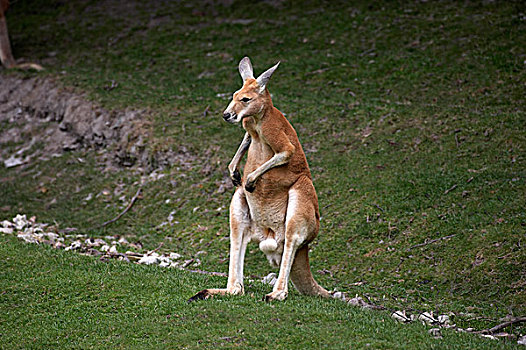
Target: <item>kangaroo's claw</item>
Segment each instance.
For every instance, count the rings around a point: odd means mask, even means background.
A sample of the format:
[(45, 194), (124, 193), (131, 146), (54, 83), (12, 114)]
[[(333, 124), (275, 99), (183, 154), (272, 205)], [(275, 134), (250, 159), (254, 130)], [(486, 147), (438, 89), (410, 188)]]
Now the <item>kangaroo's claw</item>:
[(207, 289), (206, 289), (199, 292), (190, 298), (188, 299), (187, 303), (190, 303), (199, 300), (205, 300), (211, 297), (212, 296)]
[(231, 176), (231, 179), (234, 186), (237, 187), (241, 185), (242, 183), (240, 172), (236, 169)]
[(255, 182), (247, 182), (245, 185), (245, 190), (251, 193), (254, 192), (255, 188)]

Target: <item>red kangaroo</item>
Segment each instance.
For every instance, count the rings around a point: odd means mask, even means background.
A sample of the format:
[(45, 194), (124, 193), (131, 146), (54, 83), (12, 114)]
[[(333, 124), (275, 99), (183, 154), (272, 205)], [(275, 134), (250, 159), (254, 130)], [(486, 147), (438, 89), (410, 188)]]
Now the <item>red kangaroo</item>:
[[(289, 277), (299, 292), (306, 295), (329, 297), (329, 292), (320, 286), (314, 279), (311, 272), (308, 259), (309, 243), (317, 236), (319, 229), (319, 217), (318, 200), (306, 158), (294, 129), (281, 112), (273, 106), (267, 85), (279, 62), (255, 79), (250, 59), (246, 57), (239, 62), (239, 71), (243, 80), (243, 87), (235, 93), (223, 116), (224, 120), (230, 123), (241, 123), (246, 132), (242, 142), (228, 167), (231, 179), (237, 187), (230, 204), (230, 259), (227, 289), (207, 289), (198, 293), (188, 301), (204, 299), (214, 295), (237, 294), (244, 294), (243, 275), (243, 264), (247, 245), (250, 241), (257, 242), (272, 266), (280, 268), (279, 275), (271, 293), (265, 296), (265, 301), (284, 300), (288, 295), (288, 285)], [(248, 153), (242, 178), (238, 169), (241, 158)]]

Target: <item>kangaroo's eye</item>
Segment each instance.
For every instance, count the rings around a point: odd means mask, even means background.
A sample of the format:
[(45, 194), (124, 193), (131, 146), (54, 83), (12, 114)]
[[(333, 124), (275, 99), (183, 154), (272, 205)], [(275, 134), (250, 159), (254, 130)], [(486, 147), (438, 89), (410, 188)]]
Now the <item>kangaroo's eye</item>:
[(251, 99), (247, 97), (244, 97), (240, 100), (243, 102), (249, 102)]

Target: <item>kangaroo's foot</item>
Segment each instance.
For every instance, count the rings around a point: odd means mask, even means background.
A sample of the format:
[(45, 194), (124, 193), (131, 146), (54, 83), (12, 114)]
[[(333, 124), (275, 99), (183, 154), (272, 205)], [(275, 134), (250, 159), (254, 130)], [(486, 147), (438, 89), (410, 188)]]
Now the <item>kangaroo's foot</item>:
[(188, 303), (199, 300), (205, 300), (210, 298), (216, 295), (224, 295), (228, 294), (233, 295), (244, 295), (244, 288), (242, 284), (237, 282), (225, 289), (206, 289), (199, 292), (190, 298), (188, 299)]
[(264, 301), (266, 302), (270, 302), (275, 300), (280, 301), (282, 301), (286, 299), (288, 295), (288, 292), (283, 290), (277, 290), (279, 291), (274, 291), (268, 294), (264, 297)]
[(187, 300), (188, 304), (189, 303), (199, 300), (205, 300), (211, 297), (213, 295), (206, 289), (199, 292)]

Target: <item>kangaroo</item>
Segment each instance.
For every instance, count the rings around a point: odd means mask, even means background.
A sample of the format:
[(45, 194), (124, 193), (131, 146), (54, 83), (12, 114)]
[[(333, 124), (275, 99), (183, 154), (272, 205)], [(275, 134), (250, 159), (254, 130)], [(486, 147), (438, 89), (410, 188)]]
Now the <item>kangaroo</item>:
[[(232, 124), (241, 123), (246, 133), (237, 151), (228, 167), (230, 176), (236, 188), (230, 207), (230, 256), (227, 289), (205, 289), (188, 300), (206, 299), (211, 296), (228, 294), (239, 295), (244, 293), (243, 274), (244, 257), (247, 245), (250, 241), (258, 243), (260, 249), (266, 256), (271, 265), (280, 268), (279, 275), (271, 293), (265, 296), (265, 301), (284, 300), (288, 295), (288, 285), (289, 277), (299, 292), (306, 295), (329, 297), (330, 293), (318, 284), (314, 279), (311, 272), (308, 258), (309, 244), (318, 234), (320, 217), (317, 196), (305, 155), (293, 127), (279, 110), (273, 106), (267, 85), (279, 62), (255, 79), (250, 59), (246, 57), (239, 62), (239, 71), (243, 80), (243, 87), (233, 94), (233, 98), (223, 114), (224, 120)], [(241, 159), (248, 152), (242, 178), (238, 169)]]
[(0, 0), (0, 60), (3, 65), (7, 68), (32, 69), (39, 71), (43, 70), (43, 67), (37, 64), (33, 63), (23, 63), (17, 64), (12, 54), (11, 49), (8, 33), (7, 24), (6, 20), (4, 15), (7, 10), (9, 6), (9, 0)]

